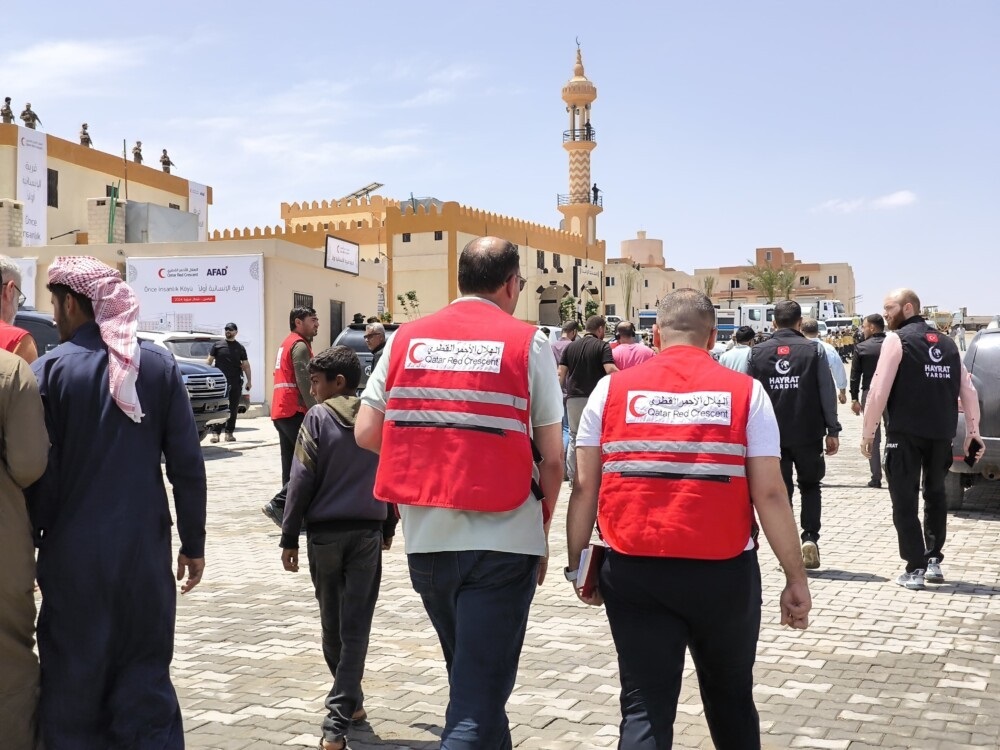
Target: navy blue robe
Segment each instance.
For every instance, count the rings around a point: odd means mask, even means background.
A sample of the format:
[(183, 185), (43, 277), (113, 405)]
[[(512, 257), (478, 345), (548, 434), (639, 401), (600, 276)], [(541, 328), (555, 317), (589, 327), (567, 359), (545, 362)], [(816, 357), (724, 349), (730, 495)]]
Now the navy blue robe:
[(46, 475), (27, 492), (38, 549), (37, 576), (42, 595), (37, 634), (41, 668), (40, 726), (46, 746), (59, 750), (118, 748), (173, 750), (184, 746), (179, 704), (168, 674), (173, 648), (177, 585), (171, 545), (171, 515), (161, 470), (162, 454), (173, 490), (181, 552), (191, 558), (204, 557), (206, 502), (205, 466), (189, 399), (176, 363), (166, 350), (142, 342), (137, 390), (144, 418), (136, 424), (119, 409), (110, 395), (106, 350), (95, 322), (82, 325), (71, 339), (32, 364), (39, 383), (51, 445)]

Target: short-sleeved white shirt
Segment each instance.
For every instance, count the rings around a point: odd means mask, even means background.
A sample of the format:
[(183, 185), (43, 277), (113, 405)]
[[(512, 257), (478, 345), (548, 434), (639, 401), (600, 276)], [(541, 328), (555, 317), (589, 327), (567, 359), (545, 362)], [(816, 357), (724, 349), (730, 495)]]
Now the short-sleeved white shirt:
[[(530, 495), (523, 504), (509, 512), (491, 513), (399, 505), (407, 554), (446, 551), (487, 550), (543, 556), (546, 552), (542, 515), (542, 504)], [(562, 393), (555, 367), (555, 361), (547, 337), (539, 329), (533, 339), (528, 362), (530, 405), (530, 425), (539, 427), (560, 423), (563, 416)], [(386, 408), (385, 386), (393, 341), (390, 337), (361, 397), (363, 403), (384, 413)], [(452, 304), (467, 303), (494, 304), (476, 296), (456, 299)], [(393, 457), (382, 453), (380, 461), (391, 461)]]
[[(747, 458), (769, 456), (780, 457), (780, 433), (771, 402), (759, 381), (753, 379), (751, 399), (747, 428)], [(576, 441), (576, 446), (600, 447), (603, 415), (608, 395), (611, 376), (605, 376), (597, 385), (588, 400), (587, 404), (582, 413)], [(754, 548), (754, 542), (751, 538), (744, 549), (749, 550)]]

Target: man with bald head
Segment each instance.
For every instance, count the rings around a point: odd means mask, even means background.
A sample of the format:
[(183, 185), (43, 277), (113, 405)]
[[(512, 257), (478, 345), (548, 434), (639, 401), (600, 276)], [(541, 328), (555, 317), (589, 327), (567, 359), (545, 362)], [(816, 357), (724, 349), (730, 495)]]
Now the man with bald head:
[[(884, 302), (885, 320), (890, 330), (884, 339), (868, 394), (864, 415), (861, 450), (870, 459), (875, 435), (883, 410), (887, 410), (885, 469), (901, 557), (907, 565), (894, 582), (909, 589), (923, 589), (926, 583), (943, 583), (945, 579), (941, 566), (946, 535), (947, 512), (944, 481), (953, 459), (951, 445), (957, 431), (958, 400), (964, 409), (967, 433), (962, 450), (967, 454), (973, 438), (981, 445), (975, 459), (981, 458), (983, 450), (980, 435), (980, 411), (978, 395), (953, 340), (926, 322), (920, 314), (920, 300), (914, 290), (902, 288), (889, 293)], [(921, 479), (924, 490), (923, 528), (918, 513)]]
[(779, 464), (780, 450), (778, 427), (770, 402), (760, 382), (718, 364), (709, 354), (716, 341), (715, 310), (709, 297), (688, 288), (666, 295), (657, 312), (662, 352), (641, 366), (617, 372), (599, 382), (584, 409), (577, 437), (578, 478), (570, 500), (567, 521), (568, 557), (572, 574), (597, 524), (608, 546), (595, 595), (576, 594), (589, 605), (604, 603), (619, 659), (623, 721), (619, 749), (670, 748), (686, 649), (690, 649), (698, 674), (707, 722), (716, 748), (760, 748), (760, 726), (753, 698), (753, 668), (761, 614), (761, 588), (754, 509), (787, 578), (780, 600), (781, 623), (799, 629), (807, 627), (811, 602), (795, 526)]
[(357, 444), (382, 455), (376, 476), (375, 497), (399, 505), (411, 580), (438, 635), (449, 675), (450, 698), (440, 747), (444, 750), (512, 747), (505, 705), (513, 688), (531, 600), (546, 571), (549, 527), (563, 473), (561, 429), (562, 396), (549, 341), (539, 329), (512, 317), (524, 285), (517, 246), (494, 236), (471, 241), (459, 255), (458, 284), (462, 297), (438, 312), (402, 326), (387, 343), (365, 389), (355, 428)]

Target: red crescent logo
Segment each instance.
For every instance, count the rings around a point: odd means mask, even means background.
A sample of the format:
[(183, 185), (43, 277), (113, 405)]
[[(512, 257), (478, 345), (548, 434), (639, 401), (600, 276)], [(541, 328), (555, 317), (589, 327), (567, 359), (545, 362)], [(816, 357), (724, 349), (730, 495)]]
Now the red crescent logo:
[(631, 400), (628, 405), (628, 410), (634, 417), (641, 418), (645, 416), (645, 412), (639, 412), (637, 409), (637, 404), (640, 400), (646, 397), (643, 395), (637, 395)]
[[(426, 349), (426, 345), (422, 342), (416, 342), (411, 347), (408, 353), (408, 357), (411, 362), (415, 364), (421, 364), (426, 355), (425, 353)], [(424, 350), (418, 358), (417, 351), (422, 348)]]
[(163, 268), (159, 269), (157, 273), (158, 273), (159, 278), (166, 278), (165, 274), (165, 270), (166, 269)]

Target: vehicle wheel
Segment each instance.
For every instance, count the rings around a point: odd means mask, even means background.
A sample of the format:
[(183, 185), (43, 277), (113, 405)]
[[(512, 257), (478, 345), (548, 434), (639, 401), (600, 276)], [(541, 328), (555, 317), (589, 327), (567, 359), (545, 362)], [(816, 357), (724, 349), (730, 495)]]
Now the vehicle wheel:
[(947, 508), (950, 510), (957, 510), (962, 508), (964, 500), (965, 488), (962, 481), (962, 476), (957, 473), (949, 471), (946, 475), (945, 480), (945, 495)]

